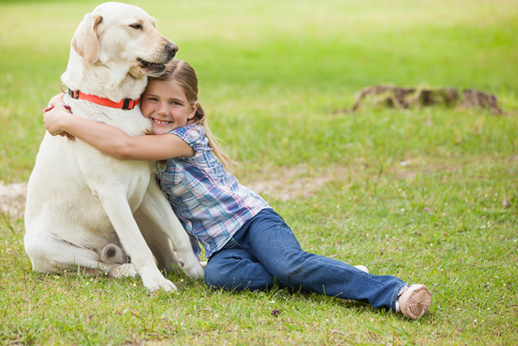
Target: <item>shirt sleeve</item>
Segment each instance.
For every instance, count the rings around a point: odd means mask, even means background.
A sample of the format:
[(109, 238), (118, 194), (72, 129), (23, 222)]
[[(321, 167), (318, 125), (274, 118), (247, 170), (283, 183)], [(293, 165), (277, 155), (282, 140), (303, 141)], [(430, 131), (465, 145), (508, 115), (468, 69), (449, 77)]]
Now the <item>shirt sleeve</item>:
[(178, 128), (169, 132), (172, 134), (174, 134), (180, 138), (193, 148), (196, 152), (200, 151), (204, 151), (207, 146), (205, 135), (205, 131), (201, 125), (193, 124), (195, 125), (190, 125)]

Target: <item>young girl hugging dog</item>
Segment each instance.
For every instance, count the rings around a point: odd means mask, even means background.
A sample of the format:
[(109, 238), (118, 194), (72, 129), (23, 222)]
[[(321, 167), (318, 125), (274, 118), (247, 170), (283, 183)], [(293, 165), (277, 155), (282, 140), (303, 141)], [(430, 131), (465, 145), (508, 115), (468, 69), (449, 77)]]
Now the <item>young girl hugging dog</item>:
[(53, 135), (64, 135), (77, 137), (103, 152), (116, 158), (127, 160), (156, 160), (166, 164), (158, 165), (157, 174), (159, 185), (167, 197), (175, 213), (190, 236), (194, 251), (199, 256), (201, 252), (199, 244), (203, 245), (208, 262), (205, 271), (205, 282), (209, 287), (230, 290), (263, 290), (276, 284), (282, 287), (306, 290), (344, 299), (366, 302), (377, 308), (383, 308), (398, 312), (411, 319), (419, 319), (430, 307), (432, 294), (425, 285), (417, 284), (409, 285), (394, 276), (370, 274), (364, 266), (355, 266), (333, 259), (303, 251), (291, 229), (266, 201), (255, 192), (241, 185), (228, 170), (229, 159), (214, 139), (207, 124), (205, 114), (198, 100), (198, 81), (194, 70), (187, 62), (174, 59), (161, 77), (150, 79), (141, 99), (141, 111), (151, 122), (154, 135), (131, 137), (120, 129), (71, 115), (59, 97), (50, 101), (56, 108), (44, 114), (45, 128)]

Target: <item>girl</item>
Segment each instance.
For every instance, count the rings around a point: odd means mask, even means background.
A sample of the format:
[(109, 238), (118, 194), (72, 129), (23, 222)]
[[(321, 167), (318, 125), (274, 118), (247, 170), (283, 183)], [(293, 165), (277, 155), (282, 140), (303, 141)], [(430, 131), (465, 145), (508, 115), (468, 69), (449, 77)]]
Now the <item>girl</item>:
[(303, 251), (292, 231), (279, 215), (256, 193), (239, 184), (236, 178), (226, 170), (230, 162), (213, 137), (206, 122), (205, 114), (198, 100), (198, 81), (194, 70), (187, 62), (174, 59), (161, 77), (151, 79), (141, 98), (141, 110), (144, 116), (151, 120), (154, 135), (133, 137), (114, 127), (73, 116), (63, 106), (63, 101), (58, 98), (51, 100), (51, 106), (60, 106), (44, 114), (44, 124), (51, 135), (62, 135), (78, 137), (103, 152), (116, 158), (128, 160), (158, 160), (166, 163), (158, 168), (157, 178), (173, 209), (191, 238), (194, 251), (199, 256), (201, 252), (199, 243), (203, 244), (208, 262), (205, 272), (205, 282), (210, 287), (231, 290), (252, 290), (269, 288), (276, 283), (280, 286), (311, 291), (339, 298), (367, 302), (375, 307), (388, 309), (398, 312), (411, 319), (418, 319), (427, 311), (431, 303), (431, 293), (425, 285), (407, 285), (401, 279), (391, 276), (378, 276), (369, 274), (367, 268), (361, 266), (355, 267), (343, 262)]

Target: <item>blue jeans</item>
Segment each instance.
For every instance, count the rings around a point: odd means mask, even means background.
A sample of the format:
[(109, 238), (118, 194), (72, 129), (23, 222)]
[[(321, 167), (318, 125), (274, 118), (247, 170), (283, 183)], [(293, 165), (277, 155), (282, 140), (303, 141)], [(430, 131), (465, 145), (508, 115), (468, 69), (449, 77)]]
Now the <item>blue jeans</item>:
[(210, 257), (205, 272), (205, 282), (210, 287), (237, 291), (263, 289), (271, 287), (276, 283), (283, 287), (306, 290), (344, 299), (366, 302), (377, 308), (385, 308), (394, 311), (398, 293), (406, 284), (399, 278), (391, 276), (379, 276), (366, 273), (344, 262), (305, 252), (301, 248), (291, 229), (277, 213), (271, 209), (265, 209), (245, 224), (223, 248)]

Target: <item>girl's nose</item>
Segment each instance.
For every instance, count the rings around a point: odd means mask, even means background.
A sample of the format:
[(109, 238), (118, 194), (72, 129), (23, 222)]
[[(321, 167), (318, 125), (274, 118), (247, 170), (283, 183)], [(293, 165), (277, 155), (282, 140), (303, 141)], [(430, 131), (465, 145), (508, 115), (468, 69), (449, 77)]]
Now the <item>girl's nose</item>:
[(165, 103), (161, 102), (160, 104), (159, 102), (158, 108), (157, 110), (158, 114), (167, 114), (168, 110), (167, 109), (167, 103)]

